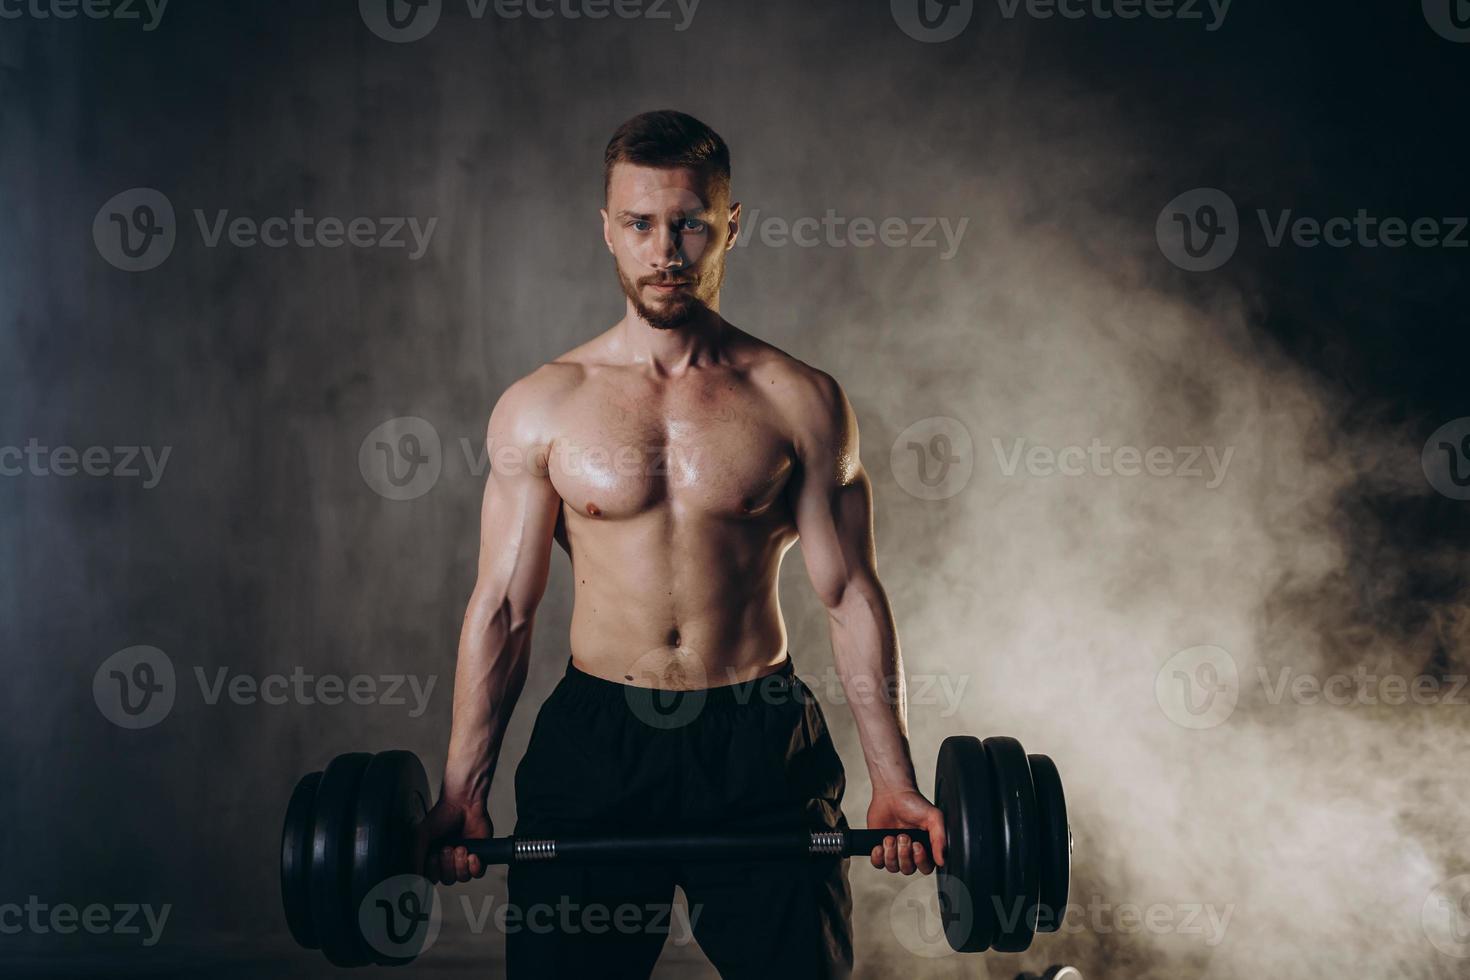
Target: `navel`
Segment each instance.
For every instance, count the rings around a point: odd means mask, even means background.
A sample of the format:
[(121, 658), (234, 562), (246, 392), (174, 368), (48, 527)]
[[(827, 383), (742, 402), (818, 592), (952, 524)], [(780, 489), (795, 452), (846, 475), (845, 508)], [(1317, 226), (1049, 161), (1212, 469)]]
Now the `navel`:
[(671, 629), (666, 640), (666, 646), (675, 647), (679, 645), (681, 641), (681, 637), (679, 631), (676, 629)]

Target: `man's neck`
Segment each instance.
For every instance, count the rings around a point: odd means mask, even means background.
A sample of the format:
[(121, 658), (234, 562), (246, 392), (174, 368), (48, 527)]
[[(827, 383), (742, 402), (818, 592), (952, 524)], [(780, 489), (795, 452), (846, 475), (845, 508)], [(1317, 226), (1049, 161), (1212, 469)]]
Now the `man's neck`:
[(678, 375), (690, 368), (719, 362), (728, 338), (728, 326), (716, 310), (705, 309), (679, 327), (664, 329), (654, 327), (641, 317), (630, 303), (625, 316), (615, 328), (614, 346), (630, 363), (647, 365), (658, 375)]

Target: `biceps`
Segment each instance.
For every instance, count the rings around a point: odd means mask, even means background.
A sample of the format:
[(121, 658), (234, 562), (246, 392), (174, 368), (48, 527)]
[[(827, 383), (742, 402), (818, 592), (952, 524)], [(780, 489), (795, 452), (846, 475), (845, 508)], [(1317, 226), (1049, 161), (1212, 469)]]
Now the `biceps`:
[(560, 502), (548, 479), (530, 474), (503, 476), (492, 473), (487, 482), (482, 508), (476, 603), (482, 606), (504, 607), (515, 617), (528, 619), (543, 596), (548, 578), (552, 543)]
[(808, 575), (820, 600), (829, 609), (839, 605), (851, 587), (864, 585), (874, 580), (874, 553), (872, 523), (871, 487), (866, 474), (861, 471), (847, 484), (804, 489), (798, 502), (797, 527)]

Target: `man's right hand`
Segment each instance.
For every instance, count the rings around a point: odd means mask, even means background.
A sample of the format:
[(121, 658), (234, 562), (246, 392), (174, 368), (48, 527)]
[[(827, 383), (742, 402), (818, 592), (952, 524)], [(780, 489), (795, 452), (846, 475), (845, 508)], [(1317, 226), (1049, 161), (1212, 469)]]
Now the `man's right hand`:
[(493, 837), (493, 827), (483, 804), (460, 804), (449, 801), (443, 795), (417, 828), (415, 843), (415, 865), (424, 869), (423, 874), (432, 882), (446, 884), (465, 882), (482, 877), (486, 869), (483, 861), (463, 847), (440, 846), (438, 842), (454, 839), (487, 839)]

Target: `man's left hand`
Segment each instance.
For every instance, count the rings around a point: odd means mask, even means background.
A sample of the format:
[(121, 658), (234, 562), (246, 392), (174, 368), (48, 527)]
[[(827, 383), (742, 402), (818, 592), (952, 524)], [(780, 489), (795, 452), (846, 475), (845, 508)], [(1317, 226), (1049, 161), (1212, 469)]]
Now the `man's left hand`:
[(907, 834), (885, 837), (882, 846), (873, 848), (870, 858), (874, 867), (909, 876), (917, 871), (927, 875), (944, 862), (945, 840), (944, 822), (942, 812), (915, 789), (874, 795), (867, 814), (867, 826), (873, 828), (913, 828), (927, 830), (933, 853), (922, 843), (914, 840)]

